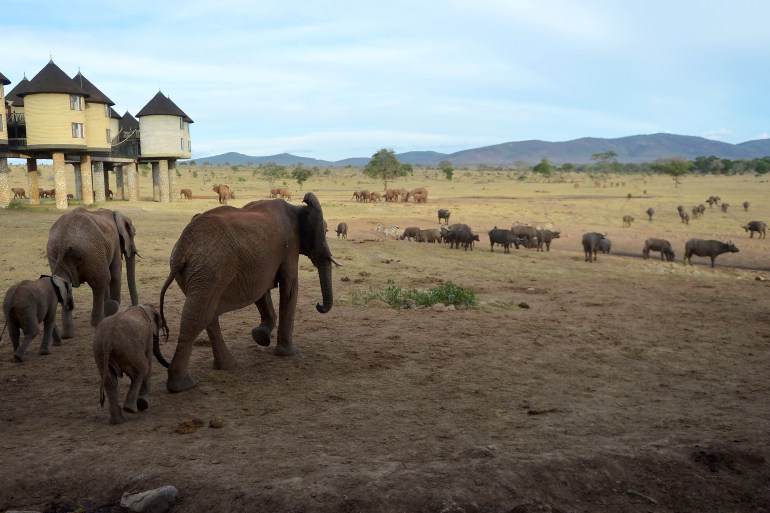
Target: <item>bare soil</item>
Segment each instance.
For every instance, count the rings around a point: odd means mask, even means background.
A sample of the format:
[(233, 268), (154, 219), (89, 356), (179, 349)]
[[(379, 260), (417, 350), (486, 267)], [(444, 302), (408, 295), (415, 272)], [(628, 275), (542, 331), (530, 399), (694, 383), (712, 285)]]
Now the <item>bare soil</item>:
[[(330, 239), (334, 253), (346, 265), (334, 271), (338, 304), (325, 316), (314, 311), (321, 291), (309, 260), (303, 258), (295, 337), (301, 352), (294, 357), (277, 357), (251, 340), (250, 329), (258, 323), (256, 309), (235, 311), (222, 317), (223, 334), (239, 364), (233, 371), (214, 371), (205, 332), (197, 340), (190, 369), (200, 386), (178, 395), (165, 392), (165, 370), (156, 364), (150, 408), (118, 426), (109, 426), (107, 410), (98, 407), (99, 381), (91, 352), (90, 288), (76, 289), (76, 336), (47, 356), (36, 355), (36, 341), (25, 364), (13, 364), (9, 343), (0, 344), (0, 455), (0, 510), (75, 511), (118, 511), (121, 494), (173, 484), (182, 498), (173, 511), (368, 512), (770, 512), (770, 288), (765, 280), (770, 244), (733, 231), (741, 253), (720, 256), (713, 271), (700, 259), (693, 267), (680, 264), (683, 241), (691, 234), (670, 219), (650, 223), (639, 214), (632, 228), (621, 230), (619, 215), (611, 238), (620, 255), (600, 255), (597, 263), (584, 262), (579, 236), (596, 221), (566, 217), (559, 223), (563, 234), (549, 252), (489, 250), (485, 232), (504, 216), (470, 198), (434, 201), (425, 207), (385, 205), (351, 215), (346, 192), (325, 207), (330, 227), (345, 218), (351, 227), (349, 240)], [(141, 301), (156, 304), (171, 247), (193, 211), (212, 207), (209, 201), (192, 207), (116, 204), (133, 219), (139, 232)], [(0, 254), (3, 287), (46, 269), (43, 247), (55, 212), (0, 212), (0, 225), (12, 242)], [(474, 252), (454, 251), (445, 246), (383, 239), (373, 228), (379, 220), (433, 227), (435, 210), (447, 204), (475, 221), (482, 236)], [(360, 304), (366, 292), (380, 289), (389, 281), (422, 289), (450, 280), (477, 291), (481, 307), (467, 310), (393, 309), (376, 300)], [(677, 263), (638, 259), (644, 239), (664, 229), (675, 244)], [(162, 351), (171, 358), (183, 296), (175, 286), (168, 291), (166, 311), (173, 335)], [(703, 222), (686, 229), (727, 235)]]

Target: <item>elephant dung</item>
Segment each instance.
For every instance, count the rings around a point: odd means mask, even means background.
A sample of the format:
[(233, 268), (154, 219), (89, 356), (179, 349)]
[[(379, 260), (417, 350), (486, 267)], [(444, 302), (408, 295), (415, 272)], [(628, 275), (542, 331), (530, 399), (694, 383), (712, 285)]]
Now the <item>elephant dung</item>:
[(120, 506), (139, 513), (164, 513), (172, 508), (178, 500), (178, 492), (175, 487), (169, 485), (153, 490), (132, 494), (126, 493), (122, 496)]

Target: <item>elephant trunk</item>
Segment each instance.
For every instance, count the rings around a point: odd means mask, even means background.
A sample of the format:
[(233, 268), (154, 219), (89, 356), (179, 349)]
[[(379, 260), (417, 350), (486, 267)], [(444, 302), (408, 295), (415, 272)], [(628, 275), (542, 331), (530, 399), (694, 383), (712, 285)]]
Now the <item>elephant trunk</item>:
[(332, 274), (331, 270), (332, 264), (331, 260), (326, 259), (318, 268), (319, 276), (322, 294), (323, 304), (319, 303), (316, 306), (319, 313), (327, 313), (332, 308), (333, 304), (332, 278)]
[(131, 305), (135, 306), (139, 304), (138, 297), (135, 272), (136, 257), (136, 253), (125, 257), (126, 263), (126, 269), (128, 286), (131, 300)]

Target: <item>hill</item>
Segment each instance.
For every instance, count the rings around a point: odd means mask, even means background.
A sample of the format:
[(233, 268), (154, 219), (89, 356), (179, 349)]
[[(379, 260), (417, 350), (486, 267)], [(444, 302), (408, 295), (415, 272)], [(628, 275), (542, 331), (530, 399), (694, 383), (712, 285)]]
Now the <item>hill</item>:
[[(770, 155), (770, 139), (760, 139), (737, 144), (731, 144), (699, 137), (659, 133), (660, 134), (638, 135), (611, 139), (586, 137), (564, 142), (552, 142), (537, 140), (510, 142), (446, 154), (432, 151), (414, 151), (396, 154), (401, 162), (414, 165), (435, 166), (442, 160), (447, 160), (456, 166), (498, 165), (509, 166), (519, 162), (534, 164), (545, 158), (557, 165), (566, 163), (583, 164), (592, 162), (592, 154), (614, 151), (619, 162), (626, 163), (652, 162), (661, 158), (681, 157), (691, 160), (701, 156), (714, 156), (733, 160), (761, 158)], [(287, 153), (260, 157), (231, 152), (216, 156), (194, 159), (197, 164), (257, 165), (272, 162), (280, 165), (291, 166), (301, 163), (308, 166), (330, 167), (364, 166), (370, 157), (353, 157), (334, 162), (292, 155)]]

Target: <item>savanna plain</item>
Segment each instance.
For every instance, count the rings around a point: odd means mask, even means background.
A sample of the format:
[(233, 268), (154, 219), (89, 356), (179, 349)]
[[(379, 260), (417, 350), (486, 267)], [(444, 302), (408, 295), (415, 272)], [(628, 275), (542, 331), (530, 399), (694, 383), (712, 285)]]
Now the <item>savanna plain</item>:
[[(99, 379), (92, 354), (93, 328), (89, 325), (90, 288), (75, 289), (75, 336), (42, 357), (34, 340), (26, 363), (14, 363), (7, 334), (0, 345), (0, 455), (0, 510), (118, 512), (121, 495), (173, 484), (180, 492), (177, 512), (672, 512), (770, 512), (770, 280), (770, 241), (750, 237), (740, 226), (751, 220), (770, 221), (770, 182), (760, 175), (685, 177), (677, 187), (670, 177), (634, 175), (592, 178), (574, 173), (548, 182), (496, 171), (457, 171), (452, 182), (420, 169), (389, 186), (429, 188), (428, 203), (357, 203), (351, 199), (354, 189), (383, 190), (383, 186), (352, 168), (310, 178), (302, 187), (317, 194), (330, 228), (327, 239), (341, 266), (334, 271), (334, 308), (323, 316), (313, 307), (321, 297), (317, 274), (307, 257), (300, 256), (300, 287), (294, 337), (301, 351), (293, 357), (277, 357), (251, 340), (251, 328), (259, 323), (256, 307), (222, 315), (222, 333), (238, 364), (232, 371), (215, 370), (205, 331), (197, 338), (189, 371), (200, 385), (177, 395), (165, 391), (166, 370), (155, 363), (149, 409), (114, 427), (99, 404)], [(101, 206), (122, 211), (135, 222), (140, 259), (137, 264), (140, 302), (157, 306), (172, 247), (192, 215), (217, 206), (211, 187), (182, 166), (178, 186), (193, 189), (193, 200), (153, 203), (150, 178), (142, 178), (142, 202), (111, 201)], [(40, 207), (15, 206), (0, 212), (0, 288), (50, 272), (44, 252), (49, 228), (61, 214), (46, 199)], [(375, 226), (438, 228), (437, 209), (450, 209), (450, 222), (468, 223), (481, 236), (473, 251), (386, 238)], [(394, 308), (375, 296), (388, 287), (424, 290), (450, 282), (476, 292), (477, 308)], [(487, 232), (495, 226), (548, 222), (562, 232), (549, 251), (490, 249)], [(223, 166), (212, 180), (229, 184), (237, 194), (233, 206), (268, 197), (268, 181)], [(718, 256), (713, 270), (707, 258), (693, 257), (693, 265), (682, 265), (685, 241), (692, 237), (733, 241), (741, 252)], [(173, 354), (184, 295), (172, 284), (164, 305), (172, 336), (160, 347), (168, 359)], [(587, 231), (606, 233), (613, 243), (612, 253), (587, 264), (580, 241)], [(701, 204), (712, 194), (731, 204), (728, 211), (707, 207), (704, 217), (683, 225), (675, 207)], [(668, 238), (677, 254), (674, 262), (640, 258), (647, 237)], [(332, 230), (341, 220), (349, 224), (349, 239), (338, 239)], [(23, 170), (12, 170), (11, 185), (27, 187)], [(287, 181), (298, 204), (303, 196), (296, 183)], [(621, 227), (624, 214), (636, 218), (630, 227)], [(644, 212), (651, 206), (657, 212), (650, 222)], [(52, 180), (43, 170), (41, 186)]]

